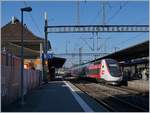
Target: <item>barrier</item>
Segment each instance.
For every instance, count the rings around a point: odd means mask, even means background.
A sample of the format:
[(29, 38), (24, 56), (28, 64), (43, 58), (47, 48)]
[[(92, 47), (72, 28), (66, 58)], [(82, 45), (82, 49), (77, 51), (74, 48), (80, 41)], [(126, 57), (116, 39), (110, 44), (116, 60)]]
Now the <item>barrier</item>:
[[(7, 105), (15, 101), (20, 98), (21, 94), (21, 59), (15, 56), (10, 55), (12, 54), (1, 53), (2, 62), (1, 63), (1, 103), (2, 107)], [(39, 70), (27, 69), (29, 70), (24, 69), (24, 77), (23, 75), (24, 82), (23, 86), (24, 90), (24, 95), (25, 95), (30, 91), (35, 88), (39, 86), (41, 79), (40, 81), (41, 76), (41, 72)]]

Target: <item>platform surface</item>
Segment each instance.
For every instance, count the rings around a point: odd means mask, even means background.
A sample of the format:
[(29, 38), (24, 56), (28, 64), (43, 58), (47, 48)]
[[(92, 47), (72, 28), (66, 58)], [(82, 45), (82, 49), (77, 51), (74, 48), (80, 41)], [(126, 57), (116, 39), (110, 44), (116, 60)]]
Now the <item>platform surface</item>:
[(104, 112), (108, 110), (102, 106), (95, 101), (79, 90), (74, 86), (70, 83), (65, 81), (52, 81), (47, 84), (42, 86), (42, 87), (31, 92), (26, 96), (25, 100), (25, 104), (24, 106), (20, 106), (17, 102), (4, 109), (3, 111), (10, 112), (8, 111), (19, 112), (82, 112), (95, 111)]
[(144, 92), (149, 92), (149, 81), (148, 80), (144, 81), (146, 80), (131, 80), (133, 81), (128, 81), (128, 87), (130, 88)]

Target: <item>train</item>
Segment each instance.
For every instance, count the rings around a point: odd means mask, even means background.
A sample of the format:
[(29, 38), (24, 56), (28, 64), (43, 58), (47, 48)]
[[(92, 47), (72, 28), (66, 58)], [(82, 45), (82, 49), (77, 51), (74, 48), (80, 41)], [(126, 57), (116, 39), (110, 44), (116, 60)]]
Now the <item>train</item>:
[(96, 81), (110, 84), (115, 85), (120, 84), (123, 78), (123, 74), (122, 76), (121, 71), (119, 65), (119, 64), (116, 60), (112, 59), (104, 59), (100, 60), (92, 62), (85, 63), (77, 66), (72, 67), (70, 70), (71, 76), (73, 76), (81, 78), (91, 78), (96, 80)]

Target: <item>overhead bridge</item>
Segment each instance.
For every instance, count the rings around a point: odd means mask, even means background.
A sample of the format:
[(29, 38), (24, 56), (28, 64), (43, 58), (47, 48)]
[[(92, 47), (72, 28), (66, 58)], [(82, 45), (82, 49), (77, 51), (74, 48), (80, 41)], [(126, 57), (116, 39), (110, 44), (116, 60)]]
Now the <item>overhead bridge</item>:
[(53, 55), (56, 56), (80, 56), (78, 55), (87, 56), (102, 56), (110, 54), (108, 53), (57, 53)]
[(73, 33), (86, 32), (84, 33), (89, 32), (149, 32), (149, 25), (66, 25), (62, 26), (45, 26), (45, 31), (48, 33)]

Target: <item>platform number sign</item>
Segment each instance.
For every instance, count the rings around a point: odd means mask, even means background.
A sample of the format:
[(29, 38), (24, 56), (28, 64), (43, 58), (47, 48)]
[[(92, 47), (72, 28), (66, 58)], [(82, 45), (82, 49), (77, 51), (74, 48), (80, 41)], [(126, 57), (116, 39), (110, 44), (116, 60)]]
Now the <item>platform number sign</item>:
[(48, 59), (52, 59), (53, 58), (53, 54), (52, 53), (48, 53), (47, 56)]

